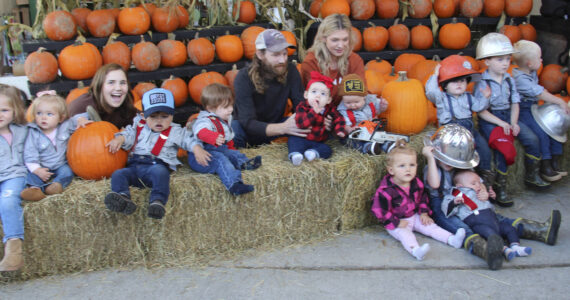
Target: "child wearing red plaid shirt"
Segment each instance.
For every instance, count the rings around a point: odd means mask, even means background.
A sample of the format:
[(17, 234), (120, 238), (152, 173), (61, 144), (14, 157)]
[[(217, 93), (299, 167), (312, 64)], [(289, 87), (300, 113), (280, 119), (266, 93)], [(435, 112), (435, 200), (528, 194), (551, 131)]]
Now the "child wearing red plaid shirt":
[(304, 96), (306, 100), (300, 103), (296, 108), (295, 120), (298, 128), (310, 128), (311, 130), (305, 138), (294, 136), (289, 136), (288, 140), (289, 158), (296, 167), (301, 164), (304, 158), (311, 161), (317, 158), (329, 158), (332, 154), (332, 149), (324, 143), (330, 134), (325, 125), (325, 120), (328, 115), (332, 120), (331, 131), (341, 138), (346, 136), (344, 119), (331, 102), (330, 90), (332, 86), (332, 79), (317, 72), (313, 71), (305, 92)]
[(405, 141), (401, 140), (396, 142), (395, 146), (387, 155), (387, 170), (389, 174), (383, 178), (373, 198), (372, 211), (382, 224), (390, 235), (401, 242), (405, 249), (417, 259), (422, 260), (430, 248), (428, 243), (419, 246), (413, 231), (417, 231), (456, 248), (460, 248), (465, 236), (465, 229), (461, 228), (454, 235), (438, 226), (429, 216), (431, 212), (428, 203), (428, 195), (423, 183), (416, 175), (417, 165), (416, 152), (407, 145)]

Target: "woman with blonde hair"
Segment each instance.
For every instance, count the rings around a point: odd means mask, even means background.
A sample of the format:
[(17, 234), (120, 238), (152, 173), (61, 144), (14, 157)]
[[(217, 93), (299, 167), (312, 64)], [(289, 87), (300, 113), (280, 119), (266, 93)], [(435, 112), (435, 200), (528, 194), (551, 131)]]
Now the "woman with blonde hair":
[(342, 77), (348, 74), (356, 74), (364, 79), (364, 63), (361, 57), (352, 51), (355, 42), (355, 38), (352, 30), (352, 26), (349, 19), (346, 15), (338, 14), (334, 14), (326, 17), (318, 28), (312, 47), (308, 51), (307, 55), (302, 64), (301, 71), (304, 85), (306, 85), (310, 79), (310, 72), (316, 71), (333, 79), (333, 87), (331, 93), (333, 97), (333, 103), (337, 106), (341, 99), (338, 95), (338, 85), (342, 82)]

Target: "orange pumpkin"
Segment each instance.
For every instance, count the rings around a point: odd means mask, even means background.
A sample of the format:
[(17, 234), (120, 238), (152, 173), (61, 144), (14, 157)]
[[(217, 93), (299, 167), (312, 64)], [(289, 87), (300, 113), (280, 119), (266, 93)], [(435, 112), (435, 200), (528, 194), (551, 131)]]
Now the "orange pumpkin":
[(142, 99), (143, 94), (148, 91), (157, 87), (154, 83), (146, 82), (139, 82), (133, 89), (133, 95), (139, 96), (137, 97), (141, 99)]
[(345, 0), (325, 0), (322, 5), (320, 13), (322, 18), (325, 18), (330, 15), (335, 14), (343, 14), (347, 16), (350, 16), (350, 7), (349, 3)]
[(130, 35), (140, 35), (145, 33), (149, 30), (150, 26), (150, 16), (148, 12), (144, 9), (140, 7), (135, 7), (131, 8), (123, 8), (119, 14), (118, 19), (118, 23), (120, 31), (125, 34)]
[(55, 41), (63, 41), (72, 39), (76, 34), (76, 24), (73, 17), (68, 11), (54, 11), (47, 14), (43, 22), (43, 28), (48, 38)]
[(438, 39), (440, 44), (443, 48), (450, 49), (454, 49), (458, 50), (467, 47), (471, 39), (471, 32), (468, 26), (463, 23), (449, 23), (442, 26), (439, 31), (439, 35)]
[(521, 31), (522, 39), (532, 41), (536, 41), (537, 35), (536, 29), (535, 29), (533, 25), (529, 24), (530, 23), (523, 22), (523, 23), (518, 25), (518, 26)]
[(45, 51), (47, 49), (41, 47), (36, 51), (29, 54), (25, 61), (24, 66), (25, 73), (29, 81), (33, 83), (48, 83), (53, 81), (56, 79), (58, 71), (58, 64), (57, 60), (54, 55), (49, 52)]
[(369, 27), (364, 29), (362, 36), (363, 36), (363, 47), (365, 51), (374, 52), (380, 51), (385, 48), (389, 38), (389, 34), (387, 29), (381, 26), (375, 26)]
[(238, 67), (234, 64), (232, 67), (232, 69), (227, 71), (224, 75), (224, 76), (227, 80), (230, 87), (232, 91), (232, 93), (235, 93), (234, 88), (234, 81), (239, 71), (237, 68)]
[[(239, 8), (239, 16), (237, 20), (237, 22), (239, 22), (249, 24), (253, 23), (256, 17), (256, 9), (254, 3), (250, 1), (243, 1), (239, 2), (240, 7)], [(236, 2), (233, 7), (232, 14), (232, 15), (235, 19), (235, 15), (238, 10), (237, 7), (238, 3)]]
[(362, 36), (362, 34), (359, 29), (353, 26), (352, 27), (353, 37), (355, 41), (354, 42), (353, 48), (352, 50), (353, 52), (357, 52), (361, 50), (362, 48), (363, 41)]
[(481, 0), (461, 0), (459, 10), (460, 8), (460, 14), (466, 17), (471, 18), (478, 17), (481, 13), (483, 9), (483, 1)]
[(398, 20), (396, 20), (394, 25), (390, 26), (388, 30), (389, 34), (389, 44), (392, 49), (397, 50), (403, 50), (408, 48), (410, 43), (410, 33), (408, 28), (403, 24), (397, 24)]
[(161, 60), (160, 50), (156, 45), (151, 42), (147, 42), (142, 39), (142, 41), (136, 44), (132, 49), (132, 60), (134, 65), (136, 69), (142, 72), (146, 72), (153, 71), (157, 70), (160, 66)]
[(131, 62), (131, 51), (128, 46), (124, 43), (120, 41), (113, 41), (104, 46), (102, 52), (103, 64), (115, 63), (119, 64), (126, 72), (130, 68)]
[(92, 12), (92, 10), (88, 8), (82, 7), (77, 7), (79, 8), (74, 8), (71, 12), (71, 13), (76, 24), (76, 26), (80, 27), (83, 31), (83, 32), (87, 33), (88, 29), (86, 23), (87, 16)]
[(409, 2), (408, 13), (411, 18), (424, 18), (428, 16), (432, 10), (432, 4), (431, 0), (410, 0)]
[(381, 58), (377, 58), (374, 60), (368, 61), (365, 65), (365, 70), (373, 70), (378, 72), (384, 75), (385, 74), (390, 74), (392, 71), (392, 65), (387, 60), (379, 59)]
[(177, 8), (177, 13), (176, 11), (179, 21), (179, 26), (178, 28), (182, 29), (186, 27), (189, 23), (189, 19), (190, 17), (188, 11), (184, 6), (180, 5), (178, 5)]
[[(82, 128), (78, 128), (69, 139), (67, 150), (67, 156), (68, 164), (76, 175), (84, 179), (91, 180), (97, 180), (110, 177), (114, 171), (125, 167), (127, 160), (128, 153), (122, 149), (115, 153), (111, 153), (106, 146), (114, 137), (115, 133), (119, 132), (116, 126), (108, 122), (101, 121), (91, 123)], [(93, 158), (96, 158), (97, 163), (93, 163)]]
[(66, 104), (68, 104), (72, 102), (82, 95), (88, 93), (89, 89), (89, 86), (85, 87), (82, 81), (79, 81), (77, 87), (77, 88), (72, 89), (68, 94), (66, 98)]
[(553, 94), (559, 93), (564, 87), (566, 83), (568, 78), (568, 74), (562, 70), (562, 66), (555, 64), (549, 64), (544, 66), (542, 71), (539, 77), (539, 84), (543, 86), (548, 91)]
[(365, 71), (365, 77), (366, 87), (368, 92), (376, 95), (381, 98), (382, 92), (382, 91), (386, 83), (383, 74), (377, 71), (370, 69), (369, 69)]
[(166, 67), (176, 67), (184, 65), (187, 59), (187, 54), (186, 47), (182, 41), (166, 39), (159, 42), (157, 46), (158, 46), (160, 52), (161, 62), (161, 66)]
[(316, 18), (319, 17), (320, 12), (323, 1), (324, 0), (315, 0), (313, 1), (312, 1), (310, 6), (309, 8), (309, 12), (312, 16)]
[(454, 0), (435, 0), (433, 4), (433, 10), (435, 14), (438, 18), (448, 18), (452, 17), (455, 13), (456, 8)]
[(192, 99), (195, 103), (200, 105), (201, 103), (200, 99), (202, 90), (205, 86), (215, 83), (221, 83), (219, 84), (229, 85), (227, 79), (222, 75), (220, 73), (211, 71), (212, 72), (204, 72), (195, 76), (189, 81), (188, 85), (188, 89)]
[(177, 7), (160, 7), (155, 10), (151, 17), (153, 27), (156, 31), (161, 32), (168, 33), (173, 31), (179, 28), (179, 20), (177, 12)]
[(531, 12), (533, 4), (533, 0), (505, 0), (505, 12), (507, 16), (514, 17), (525, 17)]
[(156, 4), (150, 2), (144, 3), (144, 2), (140, 4), (139, 3), (138, 7), (142, 8), (147, 12), (149, 16), (152, 16), (157, 8)]
[(95, 37), (106, 37), (110, 36), (113, 32), (116, 25), (114, 16), (110, 10), (95, 10), (87, 16), (86, 23), (90, 34)]
[(430, 28), (422, 24), (415, 26), (411, 29), (410, 33), (411, 39), (411, 46), (413, 49), (424, 50), (431, 48), (433, 45), (433, 34)]
[(388, 101), (388, 109), (379, 116), (387, 118), (387, 131), (408, 135), (420, 133), (427, 124), (427, 99), (425, 95), (423, 86), (421, 82), (415, 79), (408, 79), (405, 72), (400, 72), (397, 80), (386, 83), (382, 92), (382, 97)]
[(522, 33), (519, 27), (515, 25), (505, 25), (498, 31), (508, 37), (512, 44), (514, 44), (522, 38)]
[(426, 108), (427, 110), (427, 123), (437, 125), (438, 121), (437, 116), (437, 109), (434, 104), (430, 101), (428, 99)]
[(397, 17), (398, 16), (399, 8), (399, 1), (397, 0), (375, 0), (376, 6), (376, 12), (378, 17), (382, 19), (393, 19)]
[(102, 58), (96, 47), (92, 44), (88, 43), (82, 43), (78, 41), (74, 44), (66, 46), (60, 53), (58, 57), (58, 63), (63, 76), (72, 80), (80, 80), (92, 78), (97, 70), (102, 64)]
[(423, 55), (419, 54), (411, 53), (403, 53), (397, 57), (394, 63), (394, 71), (398, 73), (402, 71), (407, 72), (411, 70), (413, 66), (422, 61), (426, 60), (426, 59)]
[(199, 65), (205, 65), (209, 64), (213, 62), (215, 56), (215, 52), (214, 45), (208, 39), (204, 38), (199, 38), (197, 34), (195, 39), (190, 40), (187, 46), (187, 50), (188, 56), (194, 64)]
[[(295, 34), (292, 32), (283, 30), (281, 32), (284, 36), (287, 42), (292, 45), (297, 46), (297, 42)], [(296, 49), (292, 48), (287, 48), (288, 56), (292, 55), (295, 53)]]
[(164, 81), (160, 87), (171, 91), (174, 97), (175, 107), (178, 107), (186, 103), (188, 96), (188, 91), (186, 82), (183, 79), (175, 77), (172, 74), (169, 79)]
[(484, 1), (483, 10), (484, 14), (488, 17), (498, 17), (502, 15), (504, 8), (505, 4), (505, 0), (491, 0), (493, 1), (486, 0), (488, 1)]
[(425, 59), (427, 60), (422, 60), (418, 62), (413, 66), (411, 68), (409, 72), (408, 71), (409, 76), (407, 77), (419, 80), (425, 87), (425, 84), (433, 72), (434, 72), (435, 68), (439, 63), (438, 61), (434, 60), (429, 60)]
[(367, 20), (374, 16), (375, 12), (375, 4), (374, 0), (355, 0), (350, 3), (350, 9), (352, 18), (356, 20)]
[(256, 50), (255, 45), (255, 41), (259, 33), (260, 33), (265, 30), (263, 27), (257, 26), (251, 26), (247, 28), (241, 33), (240, 39), (241, 38), (244, 50), (244, 53), (245, 57), (251, 60), (252, 59), (254, 55)]

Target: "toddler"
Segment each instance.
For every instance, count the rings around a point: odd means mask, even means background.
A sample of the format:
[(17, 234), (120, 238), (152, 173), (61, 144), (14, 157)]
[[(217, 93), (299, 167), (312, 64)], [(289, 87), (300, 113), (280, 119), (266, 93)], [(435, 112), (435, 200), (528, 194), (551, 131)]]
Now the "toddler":
[(233, 140), (234, 133), (231, 127), (234, 100), (231, 89), (224, 85), (215, 83), (205, 87), (202, 91), (201, 98), (201, 103), (205, 110), (201, 111), (192, 126), (192, 131), (195, 132), (199, 140), (203, 142), (205, 150), (212, 156), (207, 166), (203, 166), (198, 163), (194, 154), (189, 153), (188, 160), (190, 167), (195, 171), (201, 173), (217, 173), (227, 190), (234, 195), (238, 195), (250, 192), (254, 190), (254, 185), (243, 184), (241, 170), (251, 170), (256, 169), (261, 166), (262, 160), (261, 156), (249, 159), (243, 154), (235, 149)]
[(426, 243), (420, 247), (412, 231), (416, 231), (459, 249), (466, 234), (464, 228), (459, 228), (454, 235), (436, 225), (430, 217), (431, 211), (428, 205), (428, 197), (422, 181), (416, 176), (417, 164), (416, 152), (402, 140), (396, 142), (395, 146), (387, 155), (387, 174), (382, 180), (373, 198), (372, 210), (375, 215), (384, 226), (389, 234), (401, 242), (405, 249), (417, 259), (422, 260), (431, 247)]

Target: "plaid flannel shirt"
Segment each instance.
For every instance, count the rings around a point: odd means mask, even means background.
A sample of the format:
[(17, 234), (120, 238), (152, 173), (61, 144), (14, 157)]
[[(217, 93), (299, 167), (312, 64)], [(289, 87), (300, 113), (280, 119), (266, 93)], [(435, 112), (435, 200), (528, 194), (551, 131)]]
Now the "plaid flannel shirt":
[(392, 175), (386, 175), (382, 180), (373, 198), (372, 211), (382, 224), (389, 230), (395, 230), (399, 225), (400, 219), (410, 217), (417, 213), (418, 214), (427, 213), (432, 214), (428, 204), (428, 195), (423, 183), (418, 177), (415, 177), (410, 184), (409, 195), (400, 187), (392, 182)]
[(340, 132), (345, 132), (345, 121), (342, 115), (338, 111), (334, 105), (330, 104), (327, 105), (323, 114), (319, 114), (312, 109), (306, 100), (297, 105), (295, 119), (298, 128), (307, 128), (312, 127), (311, 131), (306, 138), (308, 140), (320, 142), (326, 141), (328, 137), (328, 132), (324, 125), (325, 116), (330, 115), (332, 118), (332, 131), (337, 134)]

